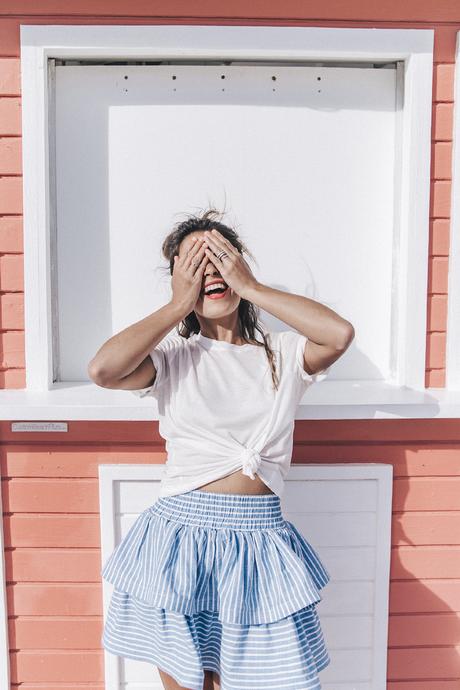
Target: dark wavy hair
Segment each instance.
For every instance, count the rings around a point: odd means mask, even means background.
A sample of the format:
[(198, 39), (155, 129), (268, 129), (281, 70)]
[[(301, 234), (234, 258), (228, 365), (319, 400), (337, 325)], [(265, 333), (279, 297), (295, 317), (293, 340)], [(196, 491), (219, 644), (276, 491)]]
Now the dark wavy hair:
[[(222, 222), (223, 213), (212, 207), (210, 207), (200, 214), (189, 214), (186, 219), (175, 224), (172, 231), (167, 235), (162, 244), (162, 255), (169, 263), (169, 272), (172, 277), (174, 262), (174, 257), (179, 251), (180, 244), (187, 235), (195, 231), (210, 230), (215, 227), (240, 253), (254, 258), (235, 230)], [(279, 383), (274, 354), (271, 348), (269, 333), (265, 334), (259, 322), (259, 308), (248, 300), (241, 298), (238, 307), (238, 322), (239, 334), (246, 342), (264, 347), (270, 367), (274, 388), (278, 389)], [(177, 331), (180, 336), (188, 338), (193, 334), (200, 332), (200, 325), (194, 310), (183, 319), (177, 327)], [(255, 336), (256, 331), (260, 334), (262, 341), (257, 340)]]

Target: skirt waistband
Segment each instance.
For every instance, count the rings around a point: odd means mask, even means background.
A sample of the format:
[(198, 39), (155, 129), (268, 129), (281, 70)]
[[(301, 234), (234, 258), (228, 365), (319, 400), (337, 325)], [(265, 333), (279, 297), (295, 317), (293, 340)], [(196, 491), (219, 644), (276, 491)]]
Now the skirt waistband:
[(277, 494), (235, 494), (208, 492), (196, 489), (185, 493), (160, 497), (150, 509), (153, 514), (188, 525), (212, 528), (229, 528), (241, 530), (268, 529), (277, 529), (286, 525), (282, 514), (280, 498)]

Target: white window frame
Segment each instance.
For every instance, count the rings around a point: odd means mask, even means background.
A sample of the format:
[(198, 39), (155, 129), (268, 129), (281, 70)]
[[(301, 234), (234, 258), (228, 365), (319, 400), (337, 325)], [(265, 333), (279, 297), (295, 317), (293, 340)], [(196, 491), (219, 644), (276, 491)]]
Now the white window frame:
[(447, 327), (446, 356), (446, 387), (451, 390), (460, 390), (460, 109), (459, 105), (460, 93), (460, 30), (457, 34), (455, 66), (454, 89), (454, 104), (452, 158), (451, 209), (448, 278), (448, 304)]
[(3, 419), (158, 419), (156, 404), (120, 391), (102, 389), (92, 383), (53, 382), (52, 295), (50, 285), (50, 244), (53, 240), (53, 168), (48, 143), (53, 124), (48, 105), (50, 95), (48, 59), (220, 59), (332, 61), (336, 62), (383, 61), (400, 61), (402, 66), (398, 73), (403, 81), (404, 108), (399, 109), (398, 129), (401, 137), (397, 152), (401, 162), (396, 217), (400, 240), (395, 270), (399, 309), (395, 317), (391, 381), (323, 381), (307, 391), (298, 409), (297, 419), (323, 418), (460, 417), (460, 392), (425, 388), (426, 299), (427, 288), (431, 144), (432, 77), (434, 30), (356, 28), (147, 25), (137, 26), (129, 25), (20, 25), (21, 54), (25, 264), (25, 331), (27, 388), (23, 391), (4, 391), (0, 393)]

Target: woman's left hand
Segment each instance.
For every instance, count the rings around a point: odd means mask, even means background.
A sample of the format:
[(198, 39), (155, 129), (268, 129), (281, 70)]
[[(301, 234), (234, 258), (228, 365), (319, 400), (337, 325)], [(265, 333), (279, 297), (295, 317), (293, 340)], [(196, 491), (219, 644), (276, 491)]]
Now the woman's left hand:
[[(244, 299), (246, 293), (252, 288), (259, 284), (241, 253), (215, 228), (211, 232), (205, 231), (204, 238), (208, 246), (205, 250), (206, 255), (218, 270), (221, 276), (234, 292)], [(227, 255), (218, 260), (217, 256), (224, 250)]]

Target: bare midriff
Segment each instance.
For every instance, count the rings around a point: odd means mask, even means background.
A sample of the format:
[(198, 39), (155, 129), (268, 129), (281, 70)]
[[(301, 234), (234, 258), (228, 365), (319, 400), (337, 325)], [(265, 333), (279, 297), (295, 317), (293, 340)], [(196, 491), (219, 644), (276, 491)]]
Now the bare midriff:
[(197, 488), (201, 491), (206, 491), (220, 493), (245, 494), (253, 495), (256, 494), (272, 494), (274, 493), (260, 478), (256, 473), (254, 479), (242, 473), (242, 469), (238, 471)]

